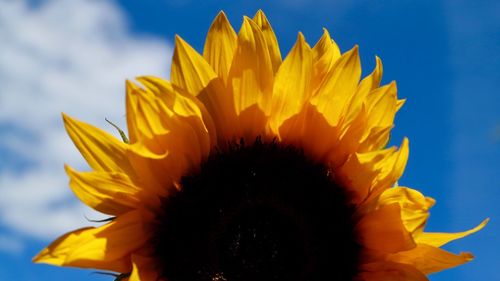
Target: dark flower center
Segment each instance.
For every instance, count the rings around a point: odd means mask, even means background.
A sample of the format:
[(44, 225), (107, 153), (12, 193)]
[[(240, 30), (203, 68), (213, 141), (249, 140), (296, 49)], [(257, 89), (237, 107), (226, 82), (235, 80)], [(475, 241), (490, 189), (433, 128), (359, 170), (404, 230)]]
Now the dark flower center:
[(162, 277), (170, 281), (279, 281), (352, 280), (357, 270), (360, 250), (354, 230), (353, 209), (344, 188), (336, 183), (328, 167), (310, 160), (301, 150), (274, 142), (266, 143), (257, 140), (252, 145), (238, 144), (221, 151), (214, 152), (198, 170), (184, 177), (181, 182), (181, 190), (163, 200), (162, 213), (158, 215), (152, 242), (154, 246), (158, 269)]

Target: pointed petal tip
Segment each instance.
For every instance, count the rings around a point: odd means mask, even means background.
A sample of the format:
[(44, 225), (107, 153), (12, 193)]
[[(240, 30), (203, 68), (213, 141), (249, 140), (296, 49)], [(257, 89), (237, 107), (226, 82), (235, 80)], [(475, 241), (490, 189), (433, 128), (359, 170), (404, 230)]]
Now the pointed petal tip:
[(46, 251), (46, 248), (45, 248), (42, 250), (32, 258), (32, 262), (35, 263), (42, 263), (43, 261), (43, 252)]
[(73, 168), (68, 165), (70, 164), (64, 163), (64, 169), (65, 171), (68, 175), (74, 172), (74, 169)]
[(409, 139), (408, 137), (404, 137), (401, 145), (400, 148), (401, 150), (404, 146), (405, 149), (407, 149), (409, 145)]
[(299, 30), (297, 37), (297, 41), (301, 43), (305, 43), (305, 38), (302, 32), (300, 31)]
[(221, 10), (217, 15), (214, 20), (212, 24), (212, 26), (216, 25), (220, 25), (222, 23), (229, 23), (227, 16), (223, 10)]
[(61, 112), (61, 114), (63, 121), (65, 127), (67, 127), (68, 123), (72, 123), (76, 120), (75, 119), (71, 117), (67, 114), (63, 112)]
[(346, 56), (346, 58), (350, 58), (355, 57), (353, 58), (358, 58), (359, 61), (359, 47), (357, 44), (352, 48), (346, 52), (342, 54), (342, 56)]
[(489, 217), (485, 219), (479, 224), (479, 225), (474, 228), (473, 227), (474, 232), (476, 232), (482, 229), (489, 223), (490, 219)]
[(265, 14), (262, 9), (258, 9), (253, 18), (255, 20), (259, 22), (261, 21), (263, 22), (267, 21), (267, 18)]
[(222, 17), (227, 18), (226, 14), (225, 14), (224, 10), (220, 10), (216, 17), (217, 18)]
[(62, 263), (57, 263), (50, 254), (50, 251), (48, 247), (46, 247), (41, 250), (32, 258), (32, 262), (35, 263), (40, 263), (53, 265), (60, 266), (61, 264)]
[(176, 49), (179, 45), (186, 44), (186, 42), (179, 34), (175, 34), (175, 47)]
[(322, 36), (328, 37), (328, 38), (330, 37), (330, 33), (326, 27), (324, 27), (322, 28), (323, 32)]

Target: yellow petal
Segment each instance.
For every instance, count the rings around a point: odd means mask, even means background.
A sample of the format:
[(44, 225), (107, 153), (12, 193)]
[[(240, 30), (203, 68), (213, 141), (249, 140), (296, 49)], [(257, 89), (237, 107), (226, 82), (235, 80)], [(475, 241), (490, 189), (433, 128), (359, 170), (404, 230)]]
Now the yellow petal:
[(217, 135), (213, 119), (202, 102), (195, 97), (183, 92), (178, 88), (170, 84), (169, 82), (159, 78), (149, 76), (147, 77), (140, 77), (136, 79), (153, 92), (163, 101), (163, 104), (185, 122), (190, 125), (198, 134), (198, 138), (202, 141), (201, 145), (204, 149), (204, 154), (208, 154), (210, 148), (217, 144)]
[(392, 128), (394, 119), (397, 109), (397, 90), (396, 83), (393, 82), (388, 85), (376, 89), (369, 93), (366, 99), (367, 113), (367, 128), (360, 147), (360, 151), (368, 151), (380, 148), (387, 143), (390, 131), (386, 131), (386, 135), (382, 136), (379, 135), (380, 129)]
[(224, 82), (227, 81), (227, 78), (235, 50), (236, 46), (237, 35), (230, 24), (225, 14), (221, 11), (215, 19), (209, 30), (205, 43), (203, 55), (205, 59), (214, 69), (218, 76), (222, 78)]
[(134, 112), (134, 124), (137, 137), (139, 141), (130, 146), (131, 151), (128, 155), (134, 168), (140, 176), (142, 186), (146, 187), (154, 194), (164, 196), (172, 188), (172, 184), (193, 167), (197, 167), (208, 154), (215, 143), (215, 133), (209, 133), (205, 123), (210, 124), (210, 119), (202, 119), (203, 109), (199, 107), (194, 96), (191, 100), (188, 95), (179, 93), (176, 87), (166, 83), (161, 83), (154, 79), (148, 78), (139, 78), (147, 88), (129, 91), (129, 106)]
[(273, 74), (271, 61), (264, 37), (259, 27), (251, 20), (245, 17), (244, 22), (238, 35), (238, 39), (237, 50), (234, 57), (229, 76), (229, 84), (232, 89), (234, 97), (235, 108), (238, 115), (246, 109), (257, 104), (266, 113), (271, 96), (273, 85)]
[(382, 192), (393, 185), (402, 174), (404, 170), (408, 157), (409, 150), (408, 145), (408, 139), (404, 138), (399, 150), (394, 147), (382, 150), (364, 153), (359, 153), (353, 154), (337, 172), (338, 178), (344, 185), (355, 193), (354, 201), (358, 203), (375, 198)]
[(441, 233), (425, 232), (417, 236), (416, 239), (417, 242), (437, 247), (440, 247), (454, 240), (463, 238), (480, 230), (489, 222), (489, 218), (486, 219), (477, 226), (467, 231), (455, 233)]
[(113, 136), (91, 125), (76, 120), (64, 114), (63, 115), (64, 125), (70, 137), (82, 155), (93, 169), (97, 171), (114, 172), (120, 172), (131, 176), (135, 175), (134, 169), (131, 166), (127, 157), (127, 145)]
[(140, 189), (134, 185), (128, 176), (122, 173), (99, 172), (78, 172), (65, 165), (66, 172), (70, 178), (70, 186), (73, 191), (82, 202), (98, 211), (115, 216), (125, 213), (132, 210), (138, 206), (139, 201), (136, 195)]
[(381, 59), (377, 56), (376, 57), (376, 64), (372, 73), (362, 80), (358, 87), (356, 96), (357, 95), (361, 95), (362, 97), (366, 97), (369, 93), (379, 87), (382, 77), (383, 71), (383, 67)]
[(276, 73), (282, 61), (281, 55), (278, 42), (273, 30), (267, 18), (262, 10), (258, 10), (258, 11), (254, 17), (253, 20), (261, 30), (265, 40), (268, 48), (273, 70), (273, 73)]
[[(170, 97), (165, 97), (161, 99), (154, 93), (155, 89), (151, 88), (150, 90), (152, 94), (142, 93), (136, 93), (137, 108), (136, 121), (141, 132), (145, 136), (140, 140), (152, 151), (158, 154), (162, 154), (167, 151), (176, 152), (182, 152), (187, 156), (195, 163), (199, 163), (203, 157), (207, 156), (213, 144), (211, 138), (202, 116), (202, 111), (194, 101), (184, 96), (177, 92), (168, 92), (168, 88), (162, 89), (161, 94)], [(144, 79), (138, 78), (147, 83), (147, 87), (153, 85), (160, 88), (161, 84), (151, 84), (151, 80), (147, 81)]]
[(404, 264), (391, 262), (375, 262), (373, 263), (363, 264), (360, 269), (359, 277), (360, 281), (428, 281), (428, 278), (421, 272), (412, 266)]
[(234, 99), (234, 107), (237, 118), (237, 132), (236, 137), (248, 138), (251, 142), (258, 136), (262, 136), (266, 138), (266, 118), (269, 114), (270, 103), (273, 85), (273, 71), (268, 49), (262, 32), (258, 26), (250, 19), (245, 17), (243, 24), (238, 35), (237, 48), (233, 61), (229, 75), (228, 84), (228, 88)]
[(180, 37), (176, 35), (175, 43), (175, 47), (172, 62), (170, 79), (172, 83), (182, 88), (191, 94), (196, 96), (200, 94), (203, 89), (214, 79), (218, 76), (217, 75), (209, 64), (202, 56)]
[(365, 100), (369, 93), (377, 88), (380, 84), (382, 78), (383, 68), (381, 60), (376, 56), (376, 64), (374, 69), (371, 74), (364, 78), (358, 86), (355, 94), (353, 95), (351, 100), (350, 100), (347, 112), (347, 120), (354, 119), (357, 113), (365, 102)]
[(279, 128), (284, 121), (302, 110), (304, 103), (310, 94), (310, 83), (312, 72), (312, 52), (301, 33), (299, 33), (297, 41), (289, 54), (281, 65), (276, 75), (271, 105), (270, 128), (277, 136)]
[(158, 281), (158, 270), (155, 266), (155, 262), (154, 259), (137, 255), (132, 255), (132, 260), (133, 268), (130, 276), (128, 281)]
[(358, 50), (357, 46), (340, 57), (326, 75), (315, 96), (312, 97), (310, 101), (312, 105), (316, 106), (319, 112), (323, 113), (330, 125), (335, 126), (339, 123), (343, 112), (348, 108), (345, 108), (352, 96), (355, 92), (361, 75), (361, 68)]
[(402, 99), (397, 101), (397, 105), (396, 110), (399, 111), (404, 104), (405, 104), (406, 100), (407, 99)]
[(146, 241), (148, 236), (144, 231), (141, 221), (143, 215), (138, 211), (133, 211), (118, 217), (111, 222), (98, 228), (86, 228), (77, 230), (66, 234), (59, 238), (46, 248), (41, 251), (33, 260), (34, 262), (50, 264), (60, 266), (66, 266), (101, 269), (119, 272), (129, 272), (132, 268), (130, 261), (130, 254), (142, 246)]
[(405, 228), (401, 219), (400, 210), (400, 206), (397, 204), (389, 204), (381, 207), (364, 215), (356, 227), (359, 234), (362, 246), (366, 248), (384, 253), (393, 253), (413, 249), (416, 245), (412, 238), (411, 234)]
[(366, 117), (366, 111), (363, 107), (354, 119), (350, 120), (345, 120), (341, 122), (340, 126), (340, 130), (338, 142), (328, 156), (331, 167), (338, 167), (346, 162), (349, 156), (357, 151), (360, 141), (359, 141), (361, 137), (365, 131), (367, 115)]
[(324, 28), (322, 37), (320, 39), (313, 48), (314, 74), (312, 81), (313, 90), (317, 90), (326, 75), (337, 60), (341, 55), (340, 50), (336, 43), (332, 40), (329, 33), (327, 29)]
[(393, 254), (388, 257), (388, 259), (395, 262), (408, 264), (413, 266), (425, 274), (430, 274), (454, 267), (465, 263), (473, 259), (473, 256), (469, 253), (461, 253), (458, 255), (448, 252), (442, 249), (424, 244), (419, 244), (417, 247), (409, 251), (402, 252)]
[(283, 142), (303, 148), (314, 160), (327, 163), (328, 161), (329, 152), (334, 148), (338, 141), (340, 130), (337, 126), (333, 126), (328, 123), (324, 114), (319, 112), (316, 107), (307, 102), (306, 103), (301, 112), (284, 121), (280, 128), (279, 127), (280, 137)]
[(377, 206), (383, 206), (396, 203), (400, 205), (401, 209), (401, 218), (407, 230), (412, 233), (422, 231), (425, 224), (429, 216), (428, 209), (434, 204), (434, 200), (425, 197), (419, 192), (413, 189), (402, 187), (394, 187), (385, 190), (376, 201)]
[[(328, 58), (328, 62), (327, 65), (330, 65), (331, 61), (335, 60), (341, 56), (340, 50), (336, 43), (332, 39), (327, 29), (323, 27), (323, 32), (322, 36), (318, 41), (313, 48), (313, 59), (315, 63), (321, 62), (320, 61), (325, 58)], [(325, 69), (328, 70), (328, 67)]]
[(388, 85), (378, 88), (369, 93), (366, 101), (368, 114), (370, 115), (369, 122), (370, 127), (384, 127), (392, 125), (396, 110), (397, 96), (396, 98), (397, 91), (397, 87), (394, 81)]

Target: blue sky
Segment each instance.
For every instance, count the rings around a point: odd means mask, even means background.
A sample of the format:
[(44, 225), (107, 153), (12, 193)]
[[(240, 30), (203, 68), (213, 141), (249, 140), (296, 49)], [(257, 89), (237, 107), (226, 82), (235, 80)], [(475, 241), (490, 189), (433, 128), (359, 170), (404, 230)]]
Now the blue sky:
[(455, 280), (495, 280), (500, 259), (498, 253), (500, 242), (499, 208), (500, 182), (497, 177), (500, 169), (500, 94), (496, 86), (500, 80), (500, 55), (497, 50), (500, 40), (500, 5), (498, 1), (430, 0), (371, 1), (367, 0), (311, 1), (302, 0), (252, 1), (134, 0), (108, 1), (72, 0), (57, 1), (0, 0), (0, 140), (0, 280), (113, 280), (88, 271), (30, 264), (31, 257), (51, 240), (66, 231), (89, 224), (84, 217), (95, 219), (101, 216), (77, 202), (68, 189), (62, 163), (84, 168), (84, 163), (63, 132), (59, 114), (63, 111), (101, 127), (113, 130), (103, 122), (105, 116), (124, 126), (123, 84), (126, 78), (147, 74), (168, 77), (174, 35), (178, 34), (200, 51), (208, 28), (218, 10), (224, 10), (237, 30), (244, 15), (252, 15), (260, 8), (264, 10), (271, 22), (280, 42), (282, 54), (286, 54), (294, 43), (298, 31), (302, 31), (312, 45), (326, 27), (344, 52), (359, 43), (365, 75), (373, 68), (375, 55), (381, 56), (384, 64), (384, 82), (397, 81), (400, 96), (408, 100), (398, 115), (392, 139), (396, 145), (405, 136), (410, 137), (410, 160), (400, 184), (416, 188), (437, 200), (427, 228), (432, 231), (459, 231), (471, 228), (488, 216), (492, 219), (486, 229), (472, 236), (446, 246), (452, 252), (471, 251), (477, 258), (467, 265), (431, 276), (432, 281)]

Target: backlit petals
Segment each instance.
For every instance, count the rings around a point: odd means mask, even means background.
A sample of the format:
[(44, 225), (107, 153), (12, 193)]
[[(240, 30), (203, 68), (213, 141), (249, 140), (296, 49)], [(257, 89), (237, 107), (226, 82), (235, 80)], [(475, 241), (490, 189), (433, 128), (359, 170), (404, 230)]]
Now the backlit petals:
[(414, 267), (406, 264), (391, 262), (375, 262), (375, 263), (362, 264), (360, 275), (359, 273), (358, 279), (364, 281), (428, 281), (428, 278), (421, 272)]
[(301, 33), (299, 33), (297, 41), (289, 54), (281, 65), (275, 78), (273, 93), (271, 104), (271, 115), (269, 120), (271, 129), (277, 136), (278, 130), (282, 123), (293, 115), (299, 113), (302, 109), (306, 100), (309, 96), (310, 92), (310, 85), (312, 74), (312, 51)]
[(404, 187), (394, 187), (385, 190), (376, 201), (376, 206), (383, 206), (396, 203), (400, 205), (401, 211), (401, 218), (407, 230), (412, 233), (416, 232), (421, 233), (429, 215), (428, 211), (434, 203), (433, 199), (424, 196), (416, 190)]
[[(211, 146), (217, 144), (217, 137), (223, 139), (235, 134), (236, 130), (235, 128), (236, 116), (234, 109), (233, 98), (224, 88), (220, 78), (212, 79), (201, 91), (196, 98), (179, 87), (159, 78), (148, 76), (136, 78), (136, 79), (157, 95), (170, 110), (181, 116), (188, 117), (201, 117), (205, 128), (200, 128), (200, 132), (208, 131), (211, 142)], [(196, 118), (189, 118), (196, 123), (200, 125)]]
[(163, 104), (185, 122), (191, 125), (192, 129), (198, 134), (198, 138), (203, 141), (200, 145), (206, 150), (202, 154), (209, 154), (208, 150), (217, 143), (216, 139), (217, 135), (214, 122), (210, 114), (207, 110), (202, 102), (195, 97), (170, 84), (166, 81), (159, 78), (149, 76), (147, 77), (141, 77), (137, 78), (138, 81), (154, 93), (155, 93), (158, 98), (163, 101)]
[[(135, 106), (137, 109), (135, 115), (137, 125), (142, 136), (141, 140), (153, 152), (160, 154), (170, 151), (174, 146), (176, 151), (181, 151), (189, 157), (196, 163), (200, 161), (202, 157), (208, 155), (212, 145), (208, 131), (203, 120), (201, 110), (194, 101), (177, 93), (168, 92), (166, 88), (161, 93), (166, 96), (162, 100), (155, 94), (154, 89), (143, 90), (132, 92), (135, 97), (136, 102)], [(150, 86), (151, 79), (147, 85)], [(181, 136), (184, 140), (180, 141)]]
[(126, 151), (127, 149), (127, 145), (113, 136), (93, 126), (77, 120), (63, 114), (64, 125), (70, 137), (82, 155), (93, 169), (97, 171), (114, 172), (119, 172), (124, 173), (130, 176), (134, 176), (135, 173), (128, 160)]
[(170, 79), (172, 83), (184, 89), (188, 92), (195, 96), (199, 95), (204, 88), (214, 79), (218, 76), (217, 75), (209, 64), (201, 55), (179, 36), (176, 36), (175, 43), (175, 47), (172, 62)]
[(378, 209), (363, 215), (360, 221), (356, 227), (357, 233), (359, 233), (362, 244), (368, 249), (378, 251), (382, 253), (393, 253), (413, 249), (416, 245), (412, 238), (411, 234), (407, 231), (401, 219), (400, 211), (401, 209), (397, 203), (383, 206)]
[(437, 247), (440, 247), (454, 240), (463, 238), (480, 230), (489, 222), (489, 219), (485, 219), (485, 220), (475, 227), (467, 231), (455, 233), (443, 233), (425, 232), (417, 236), (416, 239), (417, 242)]
[(269, 53), (264, 36), (261, 30), (252, 20), (245, 18), (242, 26), (238, 35), (238, 39), (237, 50), (234, 57), (229, 77), (229, 85), (233, 91), (236, 113), (238, 114), (253, 105), (258, 104), (263, 111), (267, 110), (272, 91), (273, 83), (273, 77), (272, 66)]
[(270, 102), (273, 88), (273, 68), (268, 49), (264, 36), (260, 28), (250, 19), (245, 17), (243, 24), (238, 35), (237, 46), (229, 75), (228, 86), (234, 99), (234, 108), (238, 118), (237, 124), (240, 136), (249, 139), (253, 139), (260, 135), (264, 135), (266, 124), (266, 117), (269, 113)]
[(327, 162), (329, 153), (334, 148), (338, 141), (340, 131), (339, 127), (330, 125), (323, 114), (317, 110), (318, 109), (307, 101), (301, 112), (284, 121), (279, 130), (280, 137), (284, 142), (301, 147), (317, 161), (323, 161)]
[[(388, 85), (376, 89), (370, 92), (366, 98), (365, 102), (367, 111), (367, 117), (366, 132), (362, 139), (359, 151), (370, 151), (378, 149), (385, 146), (388, 141), (390, 131), (385, 129), (392, 128), (394, 119), (397, 109), (397, 88), (395, 82), (393, 82)], [(384, 136), (379, 134), (384, 133)]]
[(402, 174), (404, 170), (408, 157), (409, 150), (408, 145), (408, 141), (405, 137), (398, 151), (393, 147), (383, 150), (364, 153), (359, 153), (353, 154), (339, 170), (338, 173), (339, 180), (348, 188), (355, 192), (354, 202), (360, 203), (376, 197), (382, 192), (393, 185)]
[(317, 90), (323, 80), (328, 72), (334, 64), (338, 58), (340, 58), (341, 54), (340, 50), (336, 43), (332, 40), (329, 33), (327, 29), (324, 28), (322, 37), (320, 39), (313, 48), (314, 73), (313, 77), (312, 86), (313, 90)]
[(139, 201), (137, 194), (140, 190), (130, 179), (126, 174), (115, 172), (102, 172), (98, 171), (90, 172), (78, 172), (67, 166), (65, 166), (67, 174), (70, 178), (70, 186), (73, 191), (82, 202), (100, 212), (115, 216), (128, 212), (139, 206)]
[(208, 32), (204, 47), (203, 56), (206, 60), (213, 68), (219, 77), (226, 81), (234, 54), (236, 46), (237, 36), (229, 22), (224, 12), (220, 12), (212, 24)]
[(56, 240), (49, 246), (41, 251), (33, 260), (36, 262), (62, 266), (68, 266), (109, 270), (119, 272), (130, 272), (132, 268), (130, 261), (130, 254), (144, 244), (148, 237), (147, 233), (145, 233), (141, 222), (142, 218), (141, 211), (135, 211), (121, 215), (111, 222), (98, 228), (86, 228), (77, 230), (64, 235)]
[(408, 264), (413, 266), (425, 274), (429, 274), (437, 272), (460, 265), (472, 260), (473, 256), (469, 253), (461, 253), (458, 255), (451, 253), (439, 248), (424, 244), (419, 244), (417, 247), (411, 250), (397, 253), (390, 255), (388, 259), (395, 262)]
[(382, 79), (383, 69), (383, 67), (381, 59), (377, 56), (375, 57), (376, 61), (376, 64), (371, 74), (364, 78), (359, 85), (357, 90), (356, 92), (356, 96), (360, 95), (360, 96), (364, 98), (365, 97), (372, 91), (379, 87), (380, 83)]
[(356, 89), (361, 75), (361, 67), (357, 46), (351, 50), (342, 55), (335, 63), (333, 67), (329, 70), (314, 96), (310, 100), (311, 104), (315, 106), (325, 117), (330, 125), (334, 126), (338, 125), (343, 113), (348, 108), (345, 108)]
[[(398, 99), (396, 82), (381, 86), (383, 68), (381, 60), (376, 56), (374, 70), (360, 82), (362, 70), (357, 46), (342, 54), (326, 29), (312, 49), (300, 32), (294, 46), (283, 61), (276, 36), (266, 16), (260, 9), (252, 19), (245, 17), (237, 34), (223, 12), (219, 13), (208, 30), (202, 55), (180, 37), (176, 36), (170, 76), (170, 81), (148, 76), (136, 78), (137, 83), (126, 81), (126, 116), (129, 141), (123, 142), (96, 127), (63, 115), (65, 129), (93, 171), (80, 172), (66, 166), (70, 187), (80, 200), (95, 210), (112, 216), (103, 226), (78, 229), (59, 238), (35, 257), (33, 261), (52, 265), (91, 268), (117, 272), (118, 279), (126, 281), (154, 281), (166, 279), (170, 274), (164, 263), (180, 256), (164, 256), (162, 250), (168, 251), (168, 245), (158, 242), (164, 230), (171, 231), (173, 225), (188, 225), (187, 229), (204, 230), (182, 209), (177, 217), (177, 203), (187, 210), (203, 211), (196, 196), (191, 199), (191, 187), (212, 187), (213, 180), (222, 183), (224, 193), (213, 192), (231, 201), (236, 195), (225, 189), (234, 185), (225, 181), (237, 178), (234, 187), (270, 183), (282, 172), (274, 166), (263, 170), (255, 166), (269, 161), (258, 153), (277, 155), (279, 161), (291, 161), (292, 166), (299, 167), (297, 161), (305, 161), (305, 182), (319, 182), (320, 188), (331, 186), (342, 189), (339, 194), (324, 194), (340, 198), (336, 208), (331, 210), (345, 229), (339, 232), (340, 236), (354, 234), (345, 241), (346, 248), (355, 243), (354, 250), (348, 258), (356, 263), (345, 268), (355, 270), (352, 281), (428, 281), (426, 275), (465, 263), (473, 258), (469, 253), (453, 254), (439, 248), (449, 242), (479, 231), (487, 224), (488, 219), (470, 230), (457, 233), (426, 233), (424, 229), (434, 200), (415, 190), (397, 185), (408, 161), (409, 149), (408, 139), (404, 138), (400, 146), (387, 148), (396, 113), (404, 105), (405, 99)], [(307, 214), (294, 209), (294, 198), (278, 198), (271, 187), (269, 195), (259, 189), (248, 196), (240, 198), (244, 204), (232, 203), (223, 208), (209, 208), (223, 213), (216, 216), (246, 220), (247, 212), (257, 208), (258, 216), (269, 208), (292, 217), (290, 223), (299, 222), (306, 229), (299, 229), (298, 240), (305, 233), (305, 243), (312, 243), (312, 250), (324, 237), (317, 230)], [(311, 268), (322, 267), (324, 251), (318, 254), (306, 251), (301, 258), (312, 261)], [(221, 220), (215, 223), (218, 229), (206, 231), (209, 242), (228, 226)], [(234, 170), (228, 169), (225, 160), (235, 164), (237, 174), (243, 169), (242, 176), (229, 175), (228, 179), (219, 179)], [(221, 268), (201, 269), (210, 275)], [(278, 228), (288, 229), (288, 223)], [(303, 195), (299, 189), (294, 196)]]
[(276, 73), (282, 61), (281, 55), (277, 39), (273, 30), (267, 18), (262, 10), (258, 10), (258, 11), (254, 17), (253, 20), (261, 30), (265, 40), (268, 47), (271, 62), (274, 74)]
[(382, 62), (377, 56), (376, 58), (376, 64), (371, 74), (370, 74), (361, 81), (358, 86), (355, 94), (354, 94), (349, 102), (348, 108), (346, 113), (348, 120), (355, 118), (361, 108), (365, 104), (365, 100), (369, 93), (379, 87), (382, 76), (383, 71)]

